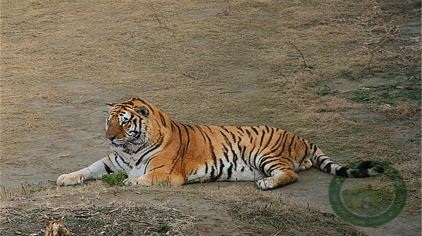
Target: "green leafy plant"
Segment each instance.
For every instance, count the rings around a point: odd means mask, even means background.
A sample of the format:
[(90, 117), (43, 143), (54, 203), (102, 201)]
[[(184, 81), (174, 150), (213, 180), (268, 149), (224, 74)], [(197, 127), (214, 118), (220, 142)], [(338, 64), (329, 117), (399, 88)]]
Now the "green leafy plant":
[(103, 181), (111, 185), (123, 186), (124, 185), (123, 181), (127, 178), (127, 176), (125, 172), (121, 171), (122, 172), (106, 174), (102, 176), (102, 181)]

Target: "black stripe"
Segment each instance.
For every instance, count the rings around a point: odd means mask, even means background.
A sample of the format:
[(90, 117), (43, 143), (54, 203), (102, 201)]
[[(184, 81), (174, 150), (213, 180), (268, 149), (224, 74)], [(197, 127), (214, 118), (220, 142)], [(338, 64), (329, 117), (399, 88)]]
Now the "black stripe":
[(276, 163), (270, 165), (268, 168), (267, 172), (268, 172), (270, 175), (272, 171), (276, 169), (277, 166), (282, 165), (280, 162), (276, 162)]
[(131, 164), (127, 162), (116, 152), (114, 152), (114, 155), (119, 157), (119, 158), (125, 165), (129, 166)]
[(173, 133), (174, 131), (174, 126), (175, 126), (173, 121), (171, 121), (171, 127)]
[[(283, 153), (284, 149), (284, 144), (287, 139), (288, 133), (290, 132), (284, 131), (284, 133), (281, 140), (280, 140), (275, 144), (274, 144), (273, 148), (271, 148), (270, 152), (267, 153), (262, 156), (275, 157), (279, 156)], [(274, 148), (277, 148), (275, 151)], [(281, 145), (279, 144), (284, 143)], [(270, 154), (272, 155), (269, 155)]]
[(259, 147), (261, 147), (265, 136), (265, 133), (261, 134), (261, 139), (259, 145)]
[(336, 175), (339, 176), (344, 177), (348, 177), (347, 170), (349, 169), (346, 167), (341, 167), (340, 169), (336, 170)]
[(265, 169), (265, 165), (269, 164), (269, 163), (277, 160), (279, 158), (277, 157), (273, 157), (271, 158), (267, 157), (263, 157), (261, 160), (260, 165), (259, 163), (259, 168), (260, 170), (264, 170)]
[(220, 132), (223, 136), (226, 143), (229, 144), (230, 142), (229, 138), (221, 131)]
[[(237, 147), (239, 151), (240, 158), (243, 160), (242, 153), (242, 149), (240, 145), (240, 141), (238, 142), (237, 143)], [(236, 156), (236, 162), (237, 160), (237, 154)]]
[(331, 165), (335, 163), (331, 162), (329, 163), (325, 166), (326, 170), (324, 170), (328, 173), (332, 172), (331, 171)]
[(318, 166), (320, 166), (321, 162), (320, 163), (320, 158), (326, 156), (324, 157), (328, 157), (324, 154), (317, 156), (315, 159)]
[(218, 175), (217, 174), (216, 179), (219, 179), (223, 173), (224, 168), (225, 166), (222, 160), (220, 158), (219, 160), (219, 166), (220, 164), (219, 168), (220, 167)]
[(237, 131), (239, 135), (244, 135), (244, 131), (241, 126), (237, 126), (236, 129), (237, 127)]
[(105, 163), (103, 163), (105, 169), (107, 173), (108, 174), (113, 173), (113, 169), (112, 171), (111, 168)]
[(243, 146), (241, 151), (240, 156), (244, 163), (246, 164), (245, 154), (246, 148), (246, 146)]
[[(325, 158), (327, 159), (324, 159), (321, 163), (320, 167), (325, 170), (326, 165), (329, 165), (327, 164), (329, 163), (333, 163), (332, 162), (329, 158)], [(326, 162), (328, 161), (328, 163), (327, 163)], [(324, 164), (324, 168), (323, 166)]]
[(228, 176), (227, 179), (230, 179), (232, 175), (232, 171), (233, 165), (231, 162), (230, 165), (227, 171)]
[(258, 149), (253, 158), (252, 157), (255, 168), (257, 168), (257, 163), (256, 162), (258, 161), (258, 157), (257, 159), (259, 152), (260, 154), (260, 150), (261, 151), (259, 147), (258, 148)]
[(273, 152), (274, 152), (275, 147), (278, 151), (279, 149), (280, 142), (282, 141), (282, 140), (285, 134), (284, 132), (283, 135), (279, 135), (278, 139), (276, 141), (272, 147), (271, 147), (269, 151), (262, 155), (265, 156), (266, 156)]
[(148, 171), (151, 172), (157, 169), (164, 167), (164, 165), (160, 165), (160, 166), (155, 167)]
[(273, 165), (269, 167), (268, 172), (270, 174), (271, 176), (271, 174), (274, 170), (278, 170), (282, 171), (286, 169), (287, 168), (283, 168), (283, 164), (281, 163), (277, 163), (273, 164)]
[(182, 123), (182, 125), (186, 128), (184, 129), (188, 128), (186, 129), (192, 129), (192, 126), (190, 124), (186, 124)]
[(255, 126), (251, 126), (251, 128), (256, 134), (257, 136), (259, 134), (258, 131)]
[(308, 147), (305, 142), (305, 150), (304, 154), (301, 158), (299, 162), (299, 166), (301, 166), (302, 165), (304, 161), (306, 156), (307, 156)]
[(315, 144), (311, 143), (312, 153), (312, 157), (314, 155), (317, 150), (317, 146)]
[(183, 125), (185, 129), (187, 137), (187, 141), (186, 146), (184, 149), (184, 153), (185, 152), (188, 150), (190, 143), (190, 138), (189, 131), (187, 127), (192, 127), (189, 125)]
[[(145, 156), (155, 150), (158, 149), (161, 145), (163, 141), (163, 136), (161, 135), (159, 140), (152, 146), (151, 146), (149, 150), (148, 150), (141, 156), (139, 158), (135, 165), (138, 166)], [(139, 150), (138, 148), (137, 153)]]
[(200, 127), (202, 126), (195, 126), (198, 128), (199, 132), (201, 135), (204, 141), (205, 143), (206, 141), (206, 139), (204, 135), (204, 130)]
[(121, 169), (124, 169), (120, 164), (118, 161), (117, 157), (118, 158), (117, 154), (116, 156), (115, 154), (114, 157), (115, 161)]
[(235, 151), (232, 149), (233, 159), (234, 168), (235, 172), (237, 168), (237, 163), (238, 157)]
[(271, 143), (274, 132), (274, 129), (271, 128), (270, 130), (271, 132), (270, 131), (270, 136), (267, 141), (262, 150), (266, 149), (270, 143)]
[(223, 145), (224, 150), (223, 153), (223, 154), (225, 158), (226, 162), (229, 162), (228, 149)]
[(285, 138), (283, 142), (282, 143), (281, 147), (284, 152), (284, 147), (286, 143), (288, 136), (290, 133), (288, 133)]
[[(248, 156), (249, 156), (248, 161), (249, 166), (252, 166), (251, 161), (256, 161), (251, 159), (253, 159), (252, 155), (255, 150), (255, 148), (253, 147)], [(258, 149), (255, 151), (258, 152)], [(255, 167), (256, 169), (256, 166)]]
[(208, 129), (211, 133), (214, 133), (211, 128), (207, 125), (203, 126)]
[(205, 163), (205, 174), (209, 173), (208, 172), (208, 163)]
[(136, 133), (135, 138), (138, 139), (139, 139), (142, 132), (141, 133), (142, 128), (142, 124), (140, 120), (139, 122), (139, 131), (136, 131), (138, 125), (138, 121), (136, 124), (135, 131)]
[(145, 165), (144, 172), (143, 174), (147, 174), (146, 173), (148, 169), (148, 167), (152, 159), (153, 159), (157, 156), (153, 157), (152, 157), (149, 159), (148, 160)]
[(288, 150), (289, 155), (291, 155), (291, 147), (294, 142), (293, 142), (296, 137), (296, 136), (294, 133), (293, 136), (291, 140), (289, 145)]
[(235, 143), (237, 139), (236, 140), (236, 135), (232, 132), (228, 132), (230, 133), (232, 138)]
[(249, 130), (247, 129), (246, 128), (246, 132), (249, 138), (251, 137), (251, 134)]
[(214, 166), (217, 167), (217, 160), (214, 150), (212, 143), (210, 138), (206, 132), (204, 132), (205, 137), (206, 137), (209, 144), (208, 143), (210, 154), (211, 152), (211, 156), (213, 160), (213, 166), (211, 172), (211, 180), (215, 179), (214, 178)]
[(214, 166), (211, 167), (210, 180), (212, 181), (216, 181), (215, 173)]
[[(179, 135), (179, 146), (178, 150), (175, 155), (175, 157), (172, 162), (173, 165), (170, 172), (171, 174), (176, 166), (177, 162), (182, 155), (184, 155), (184, 148), (185, 150), (183, 143), (182, 135), (181, 130), (179, 126), (184, 124), (177, 123), (176, 122), (175, 125), (178, 131)], [(179, 153), (182, 151), (182, 154)]]
[(222, 129), (229, 133), (231, 132), (224, 126), (221, 126)]
[(165, 119), (161, 113), (159, 115), (162, 123), (164, 127), (167, 127), (167, 123), (166, 123)]

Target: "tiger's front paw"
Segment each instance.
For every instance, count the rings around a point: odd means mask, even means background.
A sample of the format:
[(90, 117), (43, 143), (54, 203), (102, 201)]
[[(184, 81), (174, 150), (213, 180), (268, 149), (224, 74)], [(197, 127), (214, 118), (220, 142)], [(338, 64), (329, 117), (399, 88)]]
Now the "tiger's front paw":
[(140, 185), (147, 186), (151, 186), (151, 183), (150, 182), (145, 180), (145, 179), (141, 177), (142, 178), (128, 178), (124, 180), (124, 184), (130, 186)]
[(72, 173), (68, 174), (64, 174), (58, 177), (56, 184), (60, 186), (61, 185), (67, 186), (68, 185), (74, 185), (83, 183), (84, 179), (85, 181), (85, 176), (81, 173)]

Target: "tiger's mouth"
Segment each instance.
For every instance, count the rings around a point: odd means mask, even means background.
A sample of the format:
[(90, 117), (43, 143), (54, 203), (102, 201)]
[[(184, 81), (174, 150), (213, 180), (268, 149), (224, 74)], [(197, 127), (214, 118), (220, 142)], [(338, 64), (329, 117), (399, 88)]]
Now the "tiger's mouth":
[(119, 140), (115, 139), (111, 141), (111, 145), (117, 147), (121, 147), (126, 145), (127, 143), (127, 141), (125, 139), (121, 140)]
[(113, 147), (124, 147), (122, 148), (131, 147), (136, 147), (145, 145), (145, 143), (142, 139), (131, 137), (126, 137), (126, 138), (119, 140), (116, 139), (111, 141), (112, 148)]

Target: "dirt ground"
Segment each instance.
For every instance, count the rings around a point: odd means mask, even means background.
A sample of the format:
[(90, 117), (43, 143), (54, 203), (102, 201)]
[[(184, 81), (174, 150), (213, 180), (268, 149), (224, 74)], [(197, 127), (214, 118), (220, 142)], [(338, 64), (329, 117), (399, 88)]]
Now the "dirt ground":
[[(66, 225), (79, 235), (166, 234), (211, 235), (319, 235), (419, 235), (421, 211), (421, 68), (420, 1), (336, 1), (270, 1), (100, 1), (23, 1), (1, 0), (1, 123), (1, 202), (0, 235), (42, 235), (42, 215), (65, 216)], [(389, 162), (401, 175), (406, 183), (407, 199), (405, 207), (399, 216), (387, 224), (374, 228), (354, 226), (335, 215), (328, 199), (328, 187), (332, 177), (316, 170), (301, 173), (297, 183), (272, 191), (261, 192), (255, 189), (253, 183), (217, 183), (190, 185), (179, 188), (158, 187), (146, 188), (111, 187), (99, 182), (92, 182), (82, 186), (55, 188), (53, 183), (59, 175), (82, 168), (107, 154), (109, 149), (104, 136), (105, 104), (135, 96), (154, 102), (176, 120), (204, 124), (269, 125), (293, 131), (321, 146), (325, 152), (342, 164), (368, 159)]]

